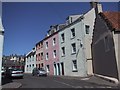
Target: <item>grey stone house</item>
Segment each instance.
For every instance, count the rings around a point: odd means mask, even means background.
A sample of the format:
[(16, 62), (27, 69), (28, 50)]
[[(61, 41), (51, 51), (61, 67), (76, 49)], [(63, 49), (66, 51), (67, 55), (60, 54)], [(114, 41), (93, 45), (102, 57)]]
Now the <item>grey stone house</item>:
[(117, 84), (119, 80), (120, 82), (120, 40), (119, 42), (120, 38), (120, 12), (101, 12), (103, 13), (99, 13), (96, 18), (95, 23), (93, 36), (92, 49), (93, 65), (93, 70), (94, 74), (98, 75), (102, 75), (100, 76), (108, 78), (116, 82)]

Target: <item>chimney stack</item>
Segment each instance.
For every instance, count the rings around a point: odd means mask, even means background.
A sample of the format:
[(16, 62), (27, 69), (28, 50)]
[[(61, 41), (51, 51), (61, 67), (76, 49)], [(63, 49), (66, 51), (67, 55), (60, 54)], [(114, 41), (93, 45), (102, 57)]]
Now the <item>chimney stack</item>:
[(96, 7), (98, 3), (98, 2), (91, 1), (90, 4), (91, 8), (96, 8)]
[(96, 15), (101, 12), (102, 12), (102, 5), (100, 3), (99, 4), (97, 0), (93, 1), (91, 1), (90, 4), (91, 8), (94, 8), (95, 10)]

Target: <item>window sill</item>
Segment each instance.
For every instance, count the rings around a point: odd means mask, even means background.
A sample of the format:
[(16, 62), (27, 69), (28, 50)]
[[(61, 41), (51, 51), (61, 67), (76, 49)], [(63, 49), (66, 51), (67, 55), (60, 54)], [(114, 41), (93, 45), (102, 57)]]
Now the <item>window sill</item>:
[(70, 54), (73, 55), (77, 53), (75, 52), (73, 53)]
[(61, 44), (65, 42), (63, 41), (62, 41)]
[(65, 57), (65, 55), (64, 55), (60, 57)]
[(74, 37), (76, 36), (72, 37), (71, 36), (71, 40), (76, 38)]
[(78, 70), (72, 70), (72, 72), (78, 72)]

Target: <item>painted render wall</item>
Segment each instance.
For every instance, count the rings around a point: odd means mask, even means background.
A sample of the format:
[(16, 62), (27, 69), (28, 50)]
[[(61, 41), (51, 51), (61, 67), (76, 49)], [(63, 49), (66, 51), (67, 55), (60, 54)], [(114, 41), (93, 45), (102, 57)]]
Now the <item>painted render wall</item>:
[[(83, 21), (80, 21), (70, 26), (59, 32), (59, 44), (60, 48), (59, 46), (60, 52), (60, 57), (59, 55), (60, 59), (61, 60), (59, 61), (64, 63), (64, 75), (67, 76), (80, 76), (82, 77), (87, 75), (86, 70), (87, 72), (85, 65), (85, 58), (84, 54), (83, 49), (84, 48), (80, 47), (80, 42), (79, 40), (83, 41), (83, 33), (84, 35), (83, 31), (84, 27), (83, 29)], [(73, 72), (72, 65), (72, 60), (77, 60), (77, 70), (78, 70), (77, 72)], [(72, 43), (76, 43), (76, 54), (72, 54), (71, 45)], [(74, 28), (75, 28), (75, 34), (76, 34), (75, 38), (71, 39), (71, 29)], [(65, 42), (63, 43), (61, 43), (61, 34), (63, 34), (64, 32), (65, 38)], [(65, 55), (66, 56), (62, 57), (62, 53), (61, 48), (64, 47), (65, 47)]]
[[(43, 64), (43, 69), (44, 67), (44, 60), (45, 59), (41, 60), (41, 56), (38, 56), (39, 53), (41, 55), (42, 52), (44, 55), (43, 51), (43, 47), (41, 48), (42, 47), (37, 45), (36, 48), (36, 64), (38, 69), (39, 67), (39, 63), (40, 65), (40, 69), (41, 67), (42, 62)], [(40, 44), (40, 43), (39, 42), (39, 44)], [(37, 49), (38, 48), (40, 49)]]
[[(50, 68), (50, 69), (49, 73), (48, 71), (49, 75), (54, 75), (54, 64), (57, 63), (58, 63), (59, 59), (59, 46), (58, 42), (59, 44), (58, 37), (58, 33), (55, 34), (44, 40), (43, 45), (44, 59), (45, 69), (48, 64)], [(56, 38), (56, 44), (54, 47), (53, 44), (53, 38)], [(53, 57), (53, 51), (56, 50), (56, 58)], [(49, 56), (48, 60), (46, 60), (46, 55), (47, 51)], [(46, 42), (48, 42), (48, 49), (46, 49)]]
[[(84, 29), (85, 37), (84, 35), (85, 41), (85, 50), (87, 65), (87, 73), (88, 75), (92, 75), (93, 73), (92, 60), (91, 47), (93, 32), (95, 19), (96, 17), (95, 13), (95, 9), (93, 8), (83, 16), (85, 17), (84, 20)], [(89, 25), (90, 26), (89, 31), (90, 29), (89, 34), (86, 34), (85, 29), (85, 25)]]
[[(63, 30), (59, 32), (59, 41), (60, 49), (59, 47), (60, 51), (60, 62), (63, 62), (64, 63), (64, 67), (65, 75), (72, 76), (86, 76), (88, 74), (92, 74), (93, 71), (92, 66), (92, 60), (87, 61), (87, 59), (91, 59), (92, 58), (91, 55), (91, 49), (92, 35), (94, 26), (95, 16), (95, 12), (94, 8), (93, 8), (84, 15), (84, 19), (83, 20), (73, 24)], [(77, 60), (77, 62), (78, 72), (73, 72), (72, 69), (72, 60)], [(76, 54), (72, 55), (71, 52), (71, 45), (72, 43), (76, 43)], [(90, 27), (90, 34), (88, 35), (84, 34), (86, 33), (85, 30), (85, 25), (89, 25)], [(71, 29), (74, 28), (75, 28), (75, 33), (76, 35), (74, 39), (69, 38), (71, 37)], [(62, 53), (61, 48), (64, 47), (65, 47), (65, 51), (66, 53), (65, 57), (62, 57), (61, 54)], [(61, 43), (61, 34), (64, 33), (65, 35), (65, 42), (63, 43)], [(80, 46), (80, 43), (84, 44), (83, 45), (83, 47)]]
[[(117, 63), (116, 60), (115, 51), (114, 46), (115, 46), (113, 38), (113, 34), (112, 33), (109, 29), (107, 25), (103, 19), (99, 16), (96, 18), (95, 25), (94, 33), (93, 37), (92, 50), (93, 54), (92, 52), (93, 60), (93, 66), (94, 72), (95, 74), (99, 74), (105, 76), (112, 77), (118, 79)], [(108, 37), (108, 41), (107, 46), (108, 44), (109, 49), (106, 49), (105, 46), (105, 37)]]
[(120, 33), (114, 33), (113, 31), (113, 37), (115, 45), (115, 49), (116, 59), (118, 71), (119, 79), (119, 84), (120, 82), (120, 40), (119, 42), (120, 38)]

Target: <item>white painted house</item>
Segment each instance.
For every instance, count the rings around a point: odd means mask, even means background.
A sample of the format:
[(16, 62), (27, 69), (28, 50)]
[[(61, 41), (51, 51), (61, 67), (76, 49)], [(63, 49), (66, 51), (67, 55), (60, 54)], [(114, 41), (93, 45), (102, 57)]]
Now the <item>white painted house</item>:
[(36, 51), (34, 47), (33, 50), (32, 50), (26, 55), (25, 68), (25, 73), (32, 73), (32, 71), (36, 66), (36, 53), (35, 55)]
[[(60, 62), (59, 64), (60, 68), (60, 75), (71, 76), (79, 76), (83, 77), (94, 74), (93, 73), (92, 62), (91, 50), (91, 46), (93, 33), (94, 24), (96, 16), (95, 12), (94, 3), (91, 3), (92, 7), (88, 12), (82, 15), (72, 15), (67, 18), (66, 23), (67, 23), (65, 28), (61, 29), (59, 32), (59, 48), (60, 52), (59, 56)], [(102, 9), (101, 4), (97, 4), (101, 11)]]

